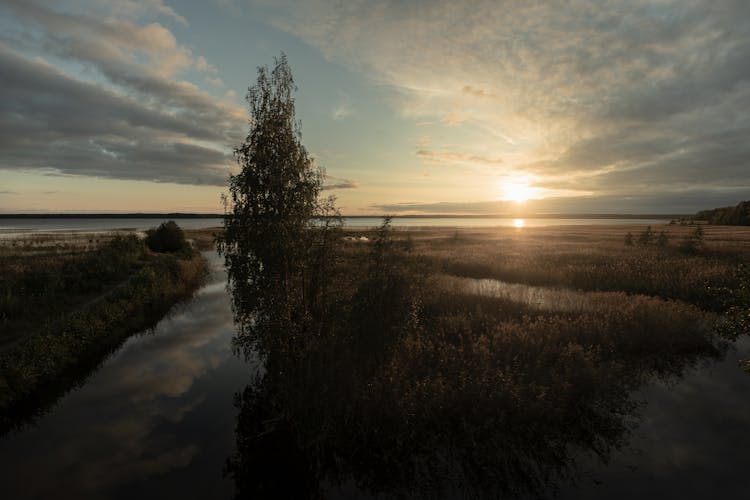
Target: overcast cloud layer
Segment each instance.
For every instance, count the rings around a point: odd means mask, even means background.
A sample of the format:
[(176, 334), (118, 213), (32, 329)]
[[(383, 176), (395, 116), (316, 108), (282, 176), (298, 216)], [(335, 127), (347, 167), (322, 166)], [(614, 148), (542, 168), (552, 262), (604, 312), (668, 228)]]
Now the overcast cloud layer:
[[(425, 163), (473, 164), (476, 172), (493, 172), (512, 177), (525, 176), (550, 192), (600, 196), (604, 199), (631, 197), (707, 203), (750, 196), (750, 2), (742, 0), (624, 0), (604, 2), (589, 0), (543, 1), (445, 1), (405, 2), (376, 0), (340, 2), (318, 0), (300, 5), (296, 2), (262, 2), (271, 23), (319, 49), (328, 59), (354, 67), (391, 89), (402, 114), (424, 122), (426, 135), (432, 123), (477, 127), (485, 136), (471, 147), (433, 143), (428, 151), (415, 144), (415, 154)], [(376, 205), (394, 210), (399, 205)]]
[(55, 8), (69, 7), (73, 11), (64, 13), (29, 0), (4, 0), (1, 11), (7, 25), (18, 25), (18, 29), (5, 29), (0, 39), (0, 169), (41, 169), (55, 173), (200, 185), (225, 185), (231, 163), (231, 147), (240, 142), (246, 120), (244, 111), (180, 78), (181, 74), (192, 71), (220, 84), (216, 71), (206, 60), (178, 43), (170, 30), (157, 22), (143, 21), (144, 16), (185, 24), (185, 19), (160, 1), (60, 2)]

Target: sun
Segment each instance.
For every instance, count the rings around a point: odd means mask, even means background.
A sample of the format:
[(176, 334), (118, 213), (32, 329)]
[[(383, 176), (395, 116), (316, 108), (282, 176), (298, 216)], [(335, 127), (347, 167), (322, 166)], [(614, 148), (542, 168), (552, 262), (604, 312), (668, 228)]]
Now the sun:
[(525, 180), (514, 180), (501, 183), (500, 187), (502, 194), (500, 199), (504, 201), (512, 201), (518, 203), (522, 203), (536, 196), (538, 190), (531, 186), (529, 182)]

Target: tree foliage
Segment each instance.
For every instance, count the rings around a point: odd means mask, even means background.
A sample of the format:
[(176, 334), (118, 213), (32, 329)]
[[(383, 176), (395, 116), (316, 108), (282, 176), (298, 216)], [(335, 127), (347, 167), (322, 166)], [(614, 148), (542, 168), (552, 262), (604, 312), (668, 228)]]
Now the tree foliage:
[[(338, 215), (332, 200), (318, 201), (325, 173), (313, 161), (301, 141), (301, 126), (295, 116), (295, 84), (286, 56), (282, 54), (271, 69), (264, 66), (258, 68), (257, 83), (248, 89), (247, 97), (250, 119), (249, 131), (243, 143), (235, 149), (235, 157), (241, 168), (239, 173), (230, 177), (229, 194), (225, 199), (224, 235), (219, 240), (219, 250), (225, 257), (235, 316), (239, 329), (236, 345), (247, 353), (253, 349), (269, 350), (272, 344), (294, 340), (309, 322), (309, 316), (321, 301), (316, 299), (325, 287), (319, 272), (330, 246), (330, 235)], [(329, 215), (321, 226), (315, 222), (318, 215)]]
[(705, 234), (701, 225), (697, 225), (693, 231), (685, 236), (680, 243), (679, 247), (682, 252), (695, 254), (699, 253), (703, 250), (704, 244), (704, 238)]
[(743, 201), (734, 206), (719, 208), (698, 212), (692, 219), (697, 220), (706, 220), (709, 224), (730, 225), (741, 225), (745, 226), (750, 225), (750, 201)]
[(157, 229), (148, 229), (146, 239), (146, 245), (153, 251), (162, 253), (165, 252), (174, 252), (185, 249), (187, 243), (185, 237), (184, 231), (180, 228), (178, 224), (171, 220), (161, 224)]

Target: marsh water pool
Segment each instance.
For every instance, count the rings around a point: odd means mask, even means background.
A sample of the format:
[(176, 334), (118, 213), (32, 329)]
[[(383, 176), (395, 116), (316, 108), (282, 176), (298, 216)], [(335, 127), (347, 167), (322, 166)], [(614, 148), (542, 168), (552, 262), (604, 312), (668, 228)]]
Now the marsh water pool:
[[(226, 461), (235, 451), (237, 410), (232, 400), (261, 369), (258, 360), (242, 361), (233, 355), (229, 344), (235, 329), (221, 259), (214, 253), (207, 254), (213, 275), (191, 301), (176, 308), (151, 331), (130, 338), (79, 387), (74, 388), (43, 416), (0, 439), (0, 482), (3, 486), (3, 498), (231, 498), (235, 485), (224, 473)], [(622, 448), (612, 454), (607, 465), (590, 456), (579, 457), (580, 479), (576, 485), (559, 484), (561, 498), (740, 498), (746, 494), (745, 472), (750, 464), (750, 376), (739, 369), (737, 360), (750, 357), (750, 340), (744, 338), (728, 350), (723, 360), (688, 369), (683, 377), (654, 382), (633, 396), (641, 404), (633, 431)], [(373, 497), (349, 484), (324, 488), (330, 498)], [(289, 475), (290, 483), (299, 479)]]

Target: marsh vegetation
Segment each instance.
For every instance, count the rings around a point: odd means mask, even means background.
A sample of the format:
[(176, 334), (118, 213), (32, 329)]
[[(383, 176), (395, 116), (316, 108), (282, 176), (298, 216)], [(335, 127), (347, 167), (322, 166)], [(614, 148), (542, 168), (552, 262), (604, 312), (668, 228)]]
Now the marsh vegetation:
[[(607, 460), (609, 453), (627, 441), (630, 429), (638, 423), (638, 408), (631, 394), (657, 379), (674, 380), (686, 370), (720, 358), (729, 343), (716, 327), (725, 317), (726, 290), (742, 290), (740, 278), (732, 272), (746, 257), (750, 231), (726, 228), (708, 229), (704, 251), (698, 254), (656, 246), (628, 248), (621, 243), (628, 228), (613, 227), (461, 230), (394, 230), (386, 226), (375, 232), (357, 232), (369, 242), (346, 237), (337, 246), (327, 302), (334, 305), (322, 324), (314, 321), (293, 331), (279, 331), (266, 355), (275, 359), (262, 379), (251, 383), (239, 399), (238, 452), (228, 469), (238, 483), (238, 498), (295, 486), (291, 494), (323, 497), (338, 485), (354, 483), (366, 491), (404, 496), (507, 496), (550, 493), (560, 482), (576, 477), (576, 461), (588, 454)], [(290, 466), (301, 478), (291, 484), (287, 479)], [(253, 347), (271, 345), (255, 337)]]
[[(137, 411), (102, 425), (110, 447), (118, 450), (124, 435), (139, 443), (113, 462), (133, 481), (120, 491), (118, 476), (108, 486), (115, 497), (147, 487), (138, 482), (145, 471), (199, 469), (199, 449), (188, 438), (202, 431), (215, 469), (217, 449), (229, 456), (222, 474), (233, 481), (236, 498), (326, 498), (330, 497), (471, 498), (547, 497), (578, 478), (583, 460), (608, 461), (640, 424), (641, 404), (634, 395), (657, 382), (677, 384), (682, 376), (724, 358), (733, 341), (748, 333), (750, 229), (696, 225), (600, 226), (515, 227), (394, 229), (387, 217), (379, 228), (357, 231), (344, 228), (333, 198), (322, 197), (324, 172), (305, 151), (294, 109), (294, 82), (284, 55), (270, 68), (259, 68), (257, 84), (249, 89), (250, 131), (235, 153), (241, 170), (230, 178), (223, 229), (184, 233), (172, 222), (146, 232), (145, 237), (114, 235), (71, 251), (66, 244), (23, 244), (1, 255), (0, 308), (4, 342), (0, 358), (0, 425), (6, 430), (76, 383), (130, 334), (153, 324), (177, 300), (191, 294), (204, 276), (204, 262), (187, 241), (204, 250), (216, 244), (223, 263), (235, 332), (227, 329), (229, 305), (219, 283), (205, 287), (189, 314), (167, 326), (166, 348), (132, 353), (140, 372), (171, 373), (166, 380), (133, 377), (121, 394)], [(234, 446), (214, 448), (215, 418), (224, 408), (215, 398), (199, 419), (177, 424), (212, 395), (226, 390), (237, 386)], [(212, 383), (210, 369), (227, 365), (226, 338), (233, 333), (232, 351), (249, 363), (244, 374)], [(97, 490), (80, 477), (70, 495)], [(123, 361), (113, 363), (116, 375), (129, 372)], [(171, 497), (181, 487), (165, 480)], [(101, 406), (121, 412), (123, 407), (105, 401)], [(150, 352), (162, 352), (167, 359), (150, 359)], [(118, 384), (103, 381), (99, 393)], [(203, 323), (223, 326), (203, 331)]]
[(686, 369), (720, 358), (728, 344), (717, 325), (729, 321), (721, 290), (741, 290), (742, 282), (733, 271), (747, 258), (750, 233), (670, 227), (657, 228), (568, 227), (553, 229), (516, 229), (395, 231), (387, 217), (379, 229), (342, 238), (333, 200), (320, 204), (323, 173), (306, 154), (294, 115), (293, 80), (283, 55), (272, 69), (259, 67), (257, 84), (249, 89), (250, 132), (235, 152), (241, 171), (231, 179), (223, 234), (219, 238), (219, 250), (225, 258), (237, 331), (235, 349), (248, 358), (262, 357), (264, 369), (238, 397), (237, 452), (227, 465), (239, 498), (278, 496), (322, 499), (347, 486), (360, 494), (427, 498), (541, 496), (553, 491), (561, 481), (575, 478), (578, 459), (592, 455), (604, 460), (626, 440), (639, 415), (632, 394), (655, 379), (679, 378)]
[(128, 336), (153, 324), (178, 300), (188, 297), (201, 284), (206, 266), (199, 254), (191, 248), (178, 226), (154, 229), (153, 236), (171, 237), (170, 243), (178, 242), (171, 253), (153, 251), (136, 235), (98, 236), (103, 242), (92, 249), (85, 245), (66, 250), (48, 242), (32, 252), (20, 250), (0, 257), (0, 366), (0, 430), (4, 432), (42, 409), (83, 377)]

